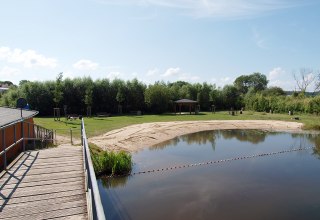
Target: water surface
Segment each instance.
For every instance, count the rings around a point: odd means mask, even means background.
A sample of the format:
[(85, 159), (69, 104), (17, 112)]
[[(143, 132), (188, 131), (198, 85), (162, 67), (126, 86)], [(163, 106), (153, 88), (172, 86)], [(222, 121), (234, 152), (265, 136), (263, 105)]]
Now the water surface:
[[(320, 169), (319, 152), (316, 148), (312, 149), (235, 161), (153, 173), (136, 175), (123, 178), (102, 178), (98, 182), (104, 208), (108, 219), (236, 219), (240, 220), (261, 219), (320, 219)], [(175, 166), (230, 158), (320, 145), (320, 139), (318, 135), (310, 134), (273, 133), (255, 130), (227, 130), (223, 131), (206, 131), (182, 136), (137, 153), (133, 155), (134, 167), (133, 172), (163, 168)]]

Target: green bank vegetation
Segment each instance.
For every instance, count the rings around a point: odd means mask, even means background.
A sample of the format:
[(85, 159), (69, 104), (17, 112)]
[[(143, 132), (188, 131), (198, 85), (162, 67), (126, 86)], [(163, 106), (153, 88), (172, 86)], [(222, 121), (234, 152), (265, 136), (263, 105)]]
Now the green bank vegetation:
[(90, 146), (91, 156), (94, 168), (96, 175), (127, 175), (131, 172), (132, 166), (132, 162), (131, 155), (128, 153), (123, 151), (117, 152), (110, 152), (101, 150), (100, 148), (95, 145), (91, 143), (89, 144)]

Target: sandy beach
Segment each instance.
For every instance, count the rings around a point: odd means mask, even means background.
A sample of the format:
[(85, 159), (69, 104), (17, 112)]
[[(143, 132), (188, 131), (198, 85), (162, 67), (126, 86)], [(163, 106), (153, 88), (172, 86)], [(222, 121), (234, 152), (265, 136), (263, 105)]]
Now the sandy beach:
[(189, 121), (167, 122), (159, 122), (138, 124), (125, 127), (111, 131), (99, 136), (89, 138), (89, 142), (93, 143), (105, 150), (113, 150), (118, 151), (123, 150), (129, 152), (135, 152), (147, 147), (149, 147), (174, 138), (181, 135), (209, 130), (230, 129), (260, 129), (264, 130), (277, 131), (300, 132), (303, 125), (302, 123), (294, 122), (277, 121), (267, 120), (212, 120), (208, 121)]

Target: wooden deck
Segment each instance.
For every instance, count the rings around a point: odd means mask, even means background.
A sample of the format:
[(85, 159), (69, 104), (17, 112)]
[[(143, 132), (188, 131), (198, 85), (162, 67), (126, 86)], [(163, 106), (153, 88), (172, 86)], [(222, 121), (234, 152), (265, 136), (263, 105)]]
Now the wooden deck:
[(82, 148), (74, 146), (60, 146), (60, 147), (35, 151), (26, 151), (22, 157), (8, 171), (0, 180), (0, 219), (87, 219), (87, 205), (85, 188), (84, 184), (83, 157)]

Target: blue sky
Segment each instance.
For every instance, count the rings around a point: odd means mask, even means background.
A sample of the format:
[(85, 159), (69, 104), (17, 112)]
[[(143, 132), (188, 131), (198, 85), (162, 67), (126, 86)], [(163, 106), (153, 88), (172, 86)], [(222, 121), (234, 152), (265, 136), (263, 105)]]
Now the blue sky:
[(320, 18), (320, 1), (308, 0), (190, 0), (48, 0), (31, 0), (25, 1), (11, 0), (0, 2), (0, 80), (9, 80), (17, 83), (22, 79), (37, 80), (54, 80), (59, 72), (63, 72), (65, 77), (75, 77), (90, 76), (94, 79), (103, 78), (120, 78), (126, 80), (136, 78), (148, 84), (159, 80), (170, 81), (182, 80), (190, 82), (209, 82), (221, 86), (232, 83), (237, 76), (257, 72), (267, 75), (271, 85), (276, 85), (290, 91), (296, 88), (292, 73), (302, 68), (320, 69), (320, 30), (318, 22)]

